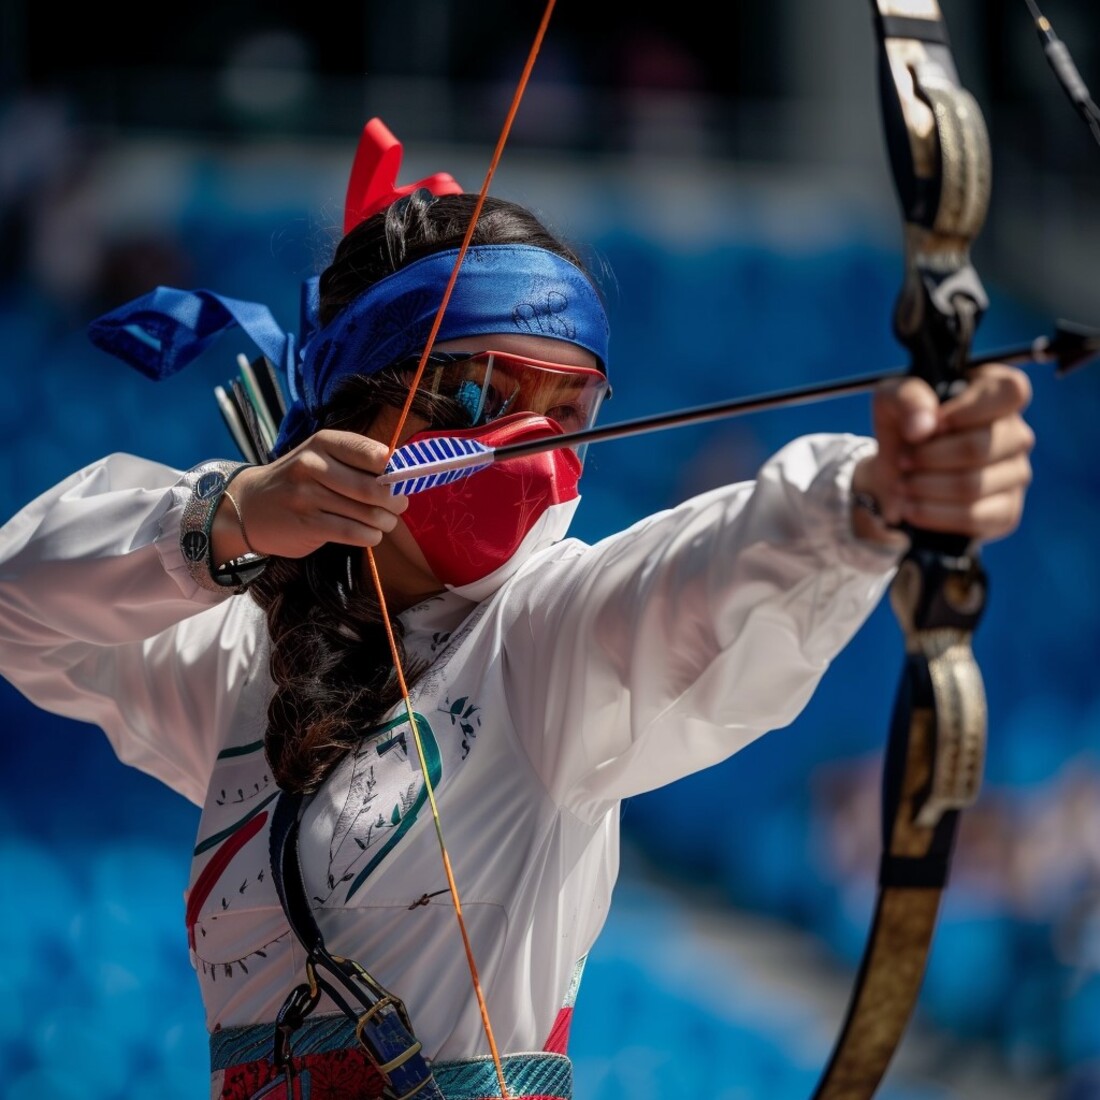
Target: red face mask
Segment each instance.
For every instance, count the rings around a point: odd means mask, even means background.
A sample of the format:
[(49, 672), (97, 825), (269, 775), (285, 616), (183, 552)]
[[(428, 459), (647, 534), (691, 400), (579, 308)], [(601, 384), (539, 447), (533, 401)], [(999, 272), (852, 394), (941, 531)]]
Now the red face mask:
[[(409, 506), (402, 518), (435, 576), (446, 585), (458, 587), (484, 578), (509, 561), (544, 514), (554, 506), (577, 500), (582, 463), (573, 449), (563, 448), (496, 463), (477, 473), (409, 496)], [(478, 427), (462, 430), (434, 430), (417, 433), (407, 443), (442, 436), (472, 439), (493, 447), (564, 434), (557, 422), (531, 413), (515, 413)]]

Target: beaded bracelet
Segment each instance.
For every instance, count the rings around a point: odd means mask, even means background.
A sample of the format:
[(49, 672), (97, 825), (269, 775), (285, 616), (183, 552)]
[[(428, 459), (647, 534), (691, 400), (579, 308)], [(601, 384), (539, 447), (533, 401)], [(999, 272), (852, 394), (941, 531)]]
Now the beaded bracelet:
[(880, 520), (884, 519), (884, 515), (876, 498), (871, 493), (860, 491), (852, 494), (853, 503), (858, 507), (862, 508), (870, 514)]
[(240, 593), (263, 572), (268, 560), (266, 556), (250, 553), (219, 565), (213, 561), (211, 532), (215, 514), (225, 492), (234, 477), (251, 464), (212, 459), (195, 467), (184, 476), (191, 489), (190, 497), (185, 505), (181, 523), (180, 548), (190, 574), (198, 585), (208, 590), (223, 593), (227, 589)]

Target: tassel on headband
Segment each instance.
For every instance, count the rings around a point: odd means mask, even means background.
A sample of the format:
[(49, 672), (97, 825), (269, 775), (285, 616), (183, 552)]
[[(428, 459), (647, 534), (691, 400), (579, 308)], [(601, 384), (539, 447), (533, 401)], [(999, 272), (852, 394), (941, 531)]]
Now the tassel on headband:
[[(302, 284), (298, 338), (283, 331), (266, 305), (229, 298), (209, 290), (186, 291), (162, 286), (91, 321), (87, 331), (93, 345), (119, 358), (153, 380), (166, 379), (195, 360), (222, 332), (240, 326), (270, 363), (285, 394), (281, 405), (293, 407), (299, 400), (299, 349), (305, 348), (318, 326), (318, 281), (315, 276)], [(361, 222), (421, 187), (436, 195), (463, 193), (463, 189), (449, 173), (436, 173), (414, 183), (399, 186), (396, 182), (404, 147), (377, 116), (366, 123), (359, 140), (346, 193), (343, 225), (345, 234)], [(239, 435), (233, 423), (228, 424), (235, 438)]]
[(396, 181), (403, 154), (402, 145), (380, 119), (376, 117), (367, 122), (362, 132), (351, 171), (345, 203), (344, 222), (345, 235), (361, 222), (417, 189), (425, 188), (436, 196), (462, 193), (462, 187), (448, 173), (436, 173), (414, 183), (398, 187)]
[[(319, 277), (302, 282), (298, 337), (283, 331), (266, 305), (232, 299), (208, 290), (185, 291), (163, 286), (94, 320), (87, 330), (92, 343), (156, 380), (167, 378), (192, 362), (219, 336), (234, 326), (243, 330), (263, 355), (251, 364), (245, 356), (240, 378), (215, 389), (218, 406), (231, 434), (249, 460), (267, 461), (287, 452), (317, 430), (319, 411), (347, 375), (372, 373), (421, 352), (452, 272), (456, 250), (429, 255), (379, 280), (321, 331), (319, 327)], [(469, 249), (436, 340), (510, 332), (561, 339), (590, 350), (606, 372), (608, 325), (602, 301), (586, 273), (560, 255), (533, 245), (479, 245)], [(403, 147), (379, 118), (365, 125), (353, 163), (345, 204), (345, 232), (421, 187), (438, 196), (463, 192), (450, 174), (440, 172), (409, 185), (396, 185)]]

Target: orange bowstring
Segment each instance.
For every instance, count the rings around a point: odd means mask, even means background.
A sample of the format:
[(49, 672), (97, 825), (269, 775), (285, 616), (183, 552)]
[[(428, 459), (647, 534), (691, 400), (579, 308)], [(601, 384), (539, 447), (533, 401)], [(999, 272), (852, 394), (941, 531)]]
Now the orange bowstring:
[[(381, 616), (423, 775), (449, 889), (458, 922), (475, 994), (500, 1089), (501, 1100), (509, 1097), (502, 1063), (495, 1039), (448, 852), (443, 836), (442, 825), (419, 730), (414, 714), (391, 619), (388, 613), (382, 582), (372, 549), (367, 547), (367, 557), (379, 604)], [(549, 0), (515, 92), (461, 246), (391, 439), (387, 462), (397, 448), (415, 396), (452, 293), (462, 263), (472, 238), (493, 178), (543, 40), (555, 2)]]
[(541, 45), (556, 0), (549, 0), (515, 92), (484, 181), (478, 195), (470, 221), (432, 326), (389, 445), (389, 457), (396, 450), (418, 386), (422, 377), (456, 281), (463, 260), (473, 235), (493, 178)]

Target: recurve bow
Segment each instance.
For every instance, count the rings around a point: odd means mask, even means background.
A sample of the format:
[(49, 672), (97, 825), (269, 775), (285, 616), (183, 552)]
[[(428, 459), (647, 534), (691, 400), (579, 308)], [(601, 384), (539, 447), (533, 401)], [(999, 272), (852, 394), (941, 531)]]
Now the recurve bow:
[[(986, 701), (981, 674), (970, 644), (986, 603), (987, 579), (976, 547), (965, 537), (909, 529), (911, 543), (891, 587), (891, 602), (905, 637), (905, 658), (892, 718), (882, 784), (882, 851), (873, 921), (843, 1027), (814, 1096), (819, 1100), (861, 1100), (874, 1095), (906, 1028), (920, 991), (961, 812), (976, 800), (982, 779), (986, 736)], [(878, 43), (878, 70), (885, 136), (904, 223), (905, 273), (894, 311), (894, 333), (910, 355), (909, 373), (929, 382), (943, 401), (964, 389), (972, 340), (989, 302), (969, 256), (971, 245), (984, 223), (990, 197), (991, 161), (987, 130), (977, 101), (960, 85), (938, 0), (871, 0)]]

